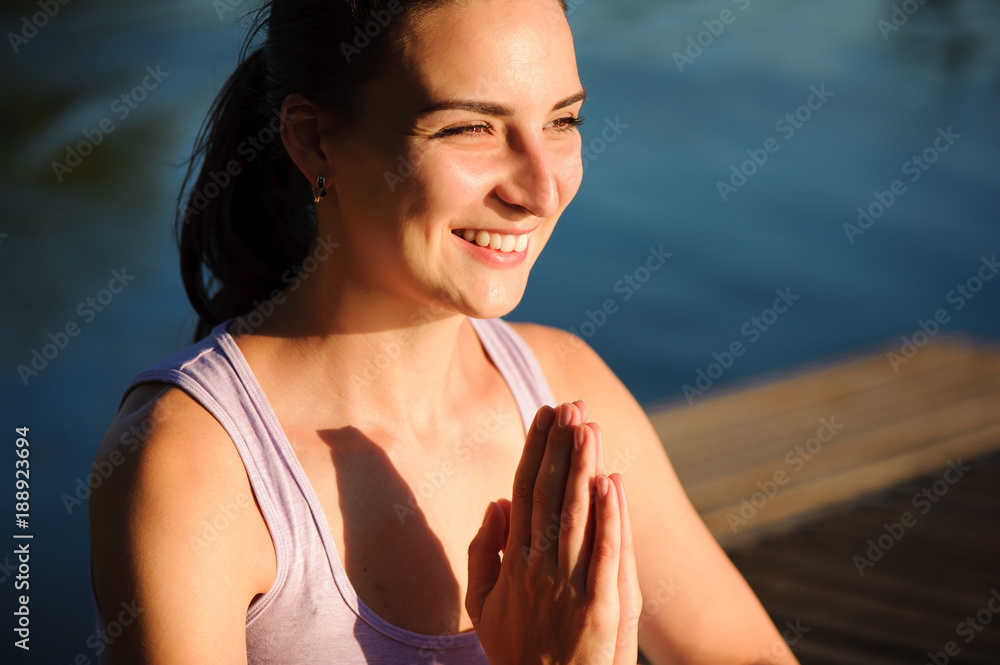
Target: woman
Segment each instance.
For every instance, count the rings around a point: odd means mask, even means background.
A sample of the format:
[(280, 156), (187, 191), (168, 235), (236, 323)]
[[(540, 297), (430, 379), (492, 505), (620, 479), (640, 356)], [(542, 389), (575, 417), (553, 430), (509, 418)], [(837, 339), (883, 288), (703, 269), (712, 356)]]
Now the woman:
[[(653, 662), (793, 661), (755, 597), (708, 533), (686, 498), (643, 410), (595, 353), (563, 331), (497, 319), (517, 306), (531, 268), (581, 182), (579, 111), (584, 100), (564, 5), (552, 0), (273, 2), (257, 16), (264, 44), (244, 59), (220, 93), (195, 152), (203, 163), (180, 215), (181, 259), (186, 288), (199, 317), (198, 343), (134, 379), (98, 455), (112, 455), (132, 431), (145, 435), (91, 500), (94, 588), (108, 622), (121, 603), (135, 602), (139, 616), (108, 647), (111, 663), (382, 662), (635, 662), (636, 639)], [(603, 459), (617, 460), (617, 473), (607, 476)], [(564, 358), (564, 344), (580, 350)]]

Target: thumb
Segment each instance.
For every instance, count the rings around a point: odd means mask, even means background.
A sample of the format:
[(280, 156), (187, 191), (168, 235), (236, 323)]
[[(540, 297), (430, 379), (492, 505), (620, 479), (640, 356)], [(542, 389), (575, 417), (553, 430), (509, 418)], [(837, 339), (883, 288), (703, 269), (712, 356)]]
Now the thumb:
[(466, 609), (475, 627), (478, 627), (484, 605), (487, 597), (495, 585), (501, 570), (500, 552), (504, 546), (505, 532), (507, 519), (503, 510), (496, 502), (491, 502), (486, 511), (482, 525), (470, 544), (468, 552), (469, 557), (468, 572), (468, 588), (466, 596)]

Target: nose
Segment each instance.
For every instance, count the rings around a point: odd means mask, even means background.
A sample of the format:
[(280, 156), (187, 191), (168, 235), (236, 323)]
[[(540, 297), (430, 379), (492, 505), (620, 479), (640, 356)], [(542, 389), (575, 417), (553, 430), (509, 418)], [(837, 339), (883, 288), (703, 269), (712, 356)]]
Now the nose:
[(552, 217), (559, 209), (559, 192), (557, 179), (551, 163), (551, 156), (545, 146), (543, 137), (523, 137), (512, 143), (508, 155), (512, 165), (496, 188), (497, 195), (509, 205), (522, 208), (534, 216), (541, 218)]

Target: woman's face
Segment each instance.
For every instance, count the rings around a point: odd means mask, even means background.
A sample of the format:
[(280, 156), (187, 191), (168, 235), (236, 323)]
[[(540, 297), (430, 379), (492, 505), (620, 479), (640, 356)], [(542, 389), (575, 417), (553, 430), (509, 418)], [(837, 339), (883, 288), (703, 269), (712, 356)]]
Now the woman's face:
[[(570, 29), (556, 0), (473, 0), (446, 4), (431, 10), (404, 30), (402, 60), (364, 89), (362, 119), (344, 138), (323, 138), (332, 178), (331, 196), (320, 205), (320, 220), (344, 246), (339, 250), (341, 277), (368, 293), (391, 293), (421, 306), (429, 300), (449, 303), (452, 310), (481, 319), (503, 315), (515, 307), (523, 294), (528, 274), (560, 216), (577, 191), (582, 177), (581, 138), (575, 125), (584, 95), (578, 75)], [(464, 238), (465, 233), (495, 245), (485, 248)]]

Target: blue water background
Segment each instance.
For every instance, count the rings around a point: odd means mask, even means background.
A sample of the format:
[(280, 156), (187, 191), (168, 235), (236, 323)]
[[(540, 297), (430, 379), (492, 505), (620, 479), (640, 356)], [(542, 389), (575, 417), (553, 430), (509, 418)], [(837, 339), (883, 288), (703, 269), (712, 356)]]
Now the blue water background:
[[(681, 398), (683, 388), (737, 340), (747, 349), (708, 391), (909, 336), (941, 307), (950, 313), (946, 330), (994, 340), (1000, 337), (1000, 280), (989, 282), (957, 312), (947, 294), (977, 274), (982, 258), (1000, 253), (1000, 6), (988, 0), (928, 0), (903, 25), (883, 35), (877, 21), (891, 19), (892, 1), (718, 0), (691, 2), (586, 0), (572, 5), (581, 77), (589, 92), (583, 136), (590, 149), (583, 188), (566, 212), (534, 271), (523, 302), (510, 317), (578, 330), (648, 407)], [(238, 2), (221, 16), (209, 0), (76, 2), (67, 4), (15, 54), (5, 39), (0, 84), (0, 174), (0, 321), (1, 457), (14, 469), (14, 426), (30, 425), (32, 476), (32, 652), (4, 662), (95, 662), (87, 572), (86, 509), (63, 501), (87, 475), (96, 445), (114, 415), (121, 390), (134, 374), (187, 344), (195, 321), (180, 285), (170, 221), (182, 163), (211, 99), (234, 64), (241, 37), (235, 19), (248, 5)], [(81, 165), (59, 183), (50, 164), (109, 115), (117, 126)], [(83, 329), (43, 372), (24, 385), (15, 369), (70, 321)], [(907, 191), (851, 244), (843, 227), (897, 178)], [(158, 65), (170, 75), (122, 121), (109, 110), (111, 102)], [(724, 202), (716, 184), (772, 136), (780, 147)], [(88, 324), (76, 309), (123, 267), (136, 279)], [(773, 303), (778, 288), (800, 297), (755, 343), (740, 329)], [(915, 183), (901, 169), (948, 128), (960, 136)], [(0, 632), (9, 636), (15, 593), (10, 567), (13, 545), (3, 545), (0, 555)], [(813, 86), (833, 93), (789, 139), (775, 127), (779, 120), (806, 102)], [(627, 301), (617, 283), (643, 266), (651, 246), (672, 255)], [(17, 31), (37, 4), (19, 1), (0, 10), (2, 32)], [(735, 17), (718, 36), (698, 35), (726, 8)], [(616, 311), (599, 327), (586, 324), (608, 298)], [(699, 55), (677, 67), (690, 38), (707, 44)], [(11, 495), (13, 471), (1, 473), (0, 496)], [(623, 129), (602, 145), (608, 122)], [(0, 502), (12, 517), (13, 501)]]

